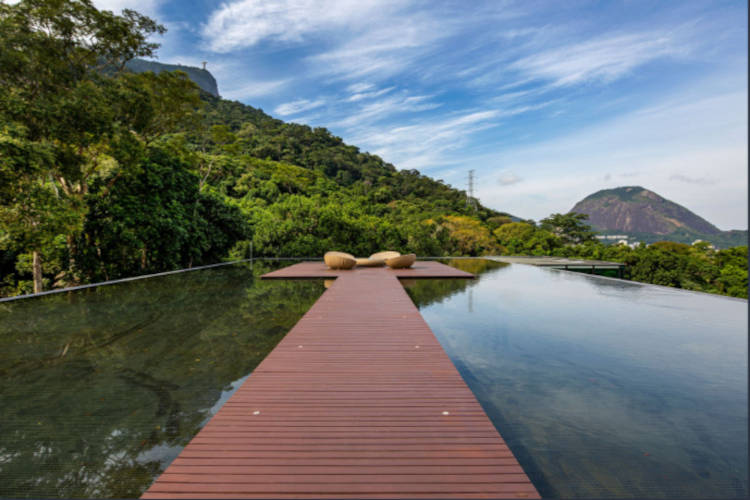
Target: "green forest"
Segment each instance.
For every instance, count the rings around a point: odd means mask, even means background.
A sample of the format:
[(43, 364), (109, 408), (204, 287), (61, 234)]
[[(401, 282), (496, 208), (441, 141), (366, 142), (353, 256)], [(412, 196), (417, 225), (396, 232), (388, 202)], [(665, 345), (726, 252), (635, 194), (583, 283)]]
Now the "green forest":
[(159, 46), (150, 40), (166, 30), (155, 21), (129, 9), (118, 15), (96, 9), (89, 0), (24, 0), (14, 5), (0, 4), (0, 296), (9, 296), (232, 260), (254, 257), (319, 257), (332, 248), (364, 256), (386, 248), (422, 256), (551, 255), (612, 260), (627, 263), (626, 279), (747, 298), (747, 246), (715, 251), (706, 244), (690, 245), (662, 242), (634, 249), (597, 243), (582, 214), (554, 214), (540, 222), (524, 221), (468, 201), (465, 192), (411, 170), (402, 170), (341, 140), (325, 129), (280, 121), (251, 106), (215, 97), (199, 89), (183, 72), (132, 73), (125, 64), (135, 58), (154, 57)]

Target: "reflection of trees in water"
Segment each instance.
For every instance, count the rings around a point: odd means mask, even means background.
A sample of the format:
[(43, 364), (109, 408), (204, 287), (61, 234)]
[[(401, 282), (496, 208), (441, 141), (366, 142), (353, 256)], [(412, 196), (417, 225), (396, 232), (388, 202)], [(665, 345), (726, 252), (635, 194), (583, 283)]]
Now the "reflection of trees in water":
[(255, 263), (252, 271), (248, 265), (228, 266), (0, 304), (0, 420), (3, 429), (0, 435), (0, 497), (138, 497), (182, 447), (196, 434), (222, 393), (234, 381), (251, 372), (321, 294), (324, 286), (318, 281), (261, 281), (254, 278), (280, 265)]
[(510, 264), (483, 259), (439, 259), (440, 262), (475, 275), (477, 279), (433, 279), (401, 280), (410, 296), (418, 308), (424, 307), (434, 303), (439, 302), (477, 284), (481, 280), (481, 276), (490, 273), (498, 272)]

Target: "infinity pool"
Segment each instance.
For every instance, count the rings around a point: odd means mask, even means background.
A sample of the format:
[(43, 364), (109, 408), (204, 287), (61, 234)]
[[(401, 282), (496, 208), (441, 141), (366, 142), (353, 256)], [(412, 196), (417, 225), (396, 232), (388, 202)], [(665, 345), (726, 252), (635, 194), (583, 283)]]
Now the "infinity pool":
[(747, 301), (537, 267), (454, 260), (449, 264), (482, 274), (466, 288), (449, 281), (416, 281), (406, 287), (422, 314), (543, 497), (624, 497), (671, 498), (744, 497), (748, 496)]
[[(480, 259), (458, 259), (445, 262), (478, 275), (478, 280), (440, 280), (402, 281), (415, 303), (542, 495), (559, 497), (722, 497), (747, 495), (747, 301), (520, 265), (506, 265)], [(323, 280), (260, 282), (259, 275), (290, 263), (257, 262), (225, 266), (0, 303), (0, 497), (139, 497), (324, 291)]]

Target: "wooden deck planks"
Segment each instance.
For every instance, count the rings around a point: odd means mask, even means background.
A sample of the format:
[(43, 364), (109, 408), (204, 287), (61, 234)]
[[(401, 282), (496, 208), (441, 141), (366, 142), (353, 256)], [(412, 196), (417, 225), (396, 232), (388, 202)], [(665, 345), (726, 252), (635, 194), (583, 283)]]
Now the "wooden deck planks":
[(540, 498), (537, 492), (398, 281), (398, 277), (468, 278), (472, 275), (435, 262), (418, 262), (413, 269), (396, 271), (382, 268), (330, 271), (321, 263), (302, 263), (267, 274), (266, 278), (337, 278), (328, 289), (212, 419), (153, 484), (141, 498), (321, 498)]
[(403, 269), (391, 269), (386, 267), (376, 268), (357, 268), (346, 271), (329, 269), (322, 261), (317, 262), (304, 262), (283, 268), (266, 274), (262, 279), (331, 279), (341, 276), (356, 276), (364, 278), (371, 277), (381, 277), (387, 275), (403, 278), (412, 278), (416, 279), (435, 278), (444, 279), (457, 278), (470, 279), (475, 277), (471, 274), (435, 261), (417, 261), (411, 268)]

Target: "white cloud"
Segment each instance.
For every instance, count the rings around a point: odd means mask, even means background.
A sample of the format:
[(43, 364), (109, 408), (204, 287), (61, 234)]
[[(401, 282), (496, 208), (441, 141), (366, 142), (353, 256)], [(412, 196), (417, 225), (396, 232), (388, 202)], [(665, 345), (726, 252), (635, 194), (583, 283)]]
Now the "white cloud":
[(690, 184), (699, 184), (706, 185), (715, 184), (717, 181), (717, 179), (709, 177), (692, 177), (679, 173), (675, 173), (668, 178), (671, 180), (675, 180), (680, 182), (684, 182)]
[(372, 0), (362, 0), (355, 3), (347, 0), (276, 0), (272, 2), (261, 0), (235, 0), (223, 4), (211, 14), (203, 30), (203, 35), (208, 41), (212, 50), (218, 52), (227, 52), (237, 49), (250, 47), (265, 39), (286, 42), (300, 42), (307, 36), (317, 32), (362, 25), (375, 16), (388, 10), (398, 2), (380, 2)]
[(367, 99), (372, 99), (380, 96), (390, 92), (396, 88), (392, 86), (383, 89), (375, 90), (368, 92), (362, 92), (356, 93), (348, 97), (345, 101), (351, 102), (355, 102)]
[(499, 113), (493, 110), (488, 111), (475, 111), (448, 118), (425, 120), (418, 124), (393, 127), (368, 127), (351, 138), (352, 142), (392, 163), (403, 169), (422, 169), (433, 168), (443, 163), (444, 155), (447, 151), (458, 149), (465, 144), (473, 133), (494, 126), (494, 121)]
[(382, 99), (362, 104), (355, 110), (348, 110), (345, 118), (335, 121), (329, 122), (327, 126), (337, 128), (349, 128), (368, 127), (379, 121), (396, 114), (420, 112), (438, 108), (442, 104), (428, 101), (432, 96), (423, 95), (421, 96), (410, 96), (402, 94), (388, 96)]
[[(304, 43), (315, 50), (303, 60), (310, 67), (310, 76), (331, 77), (339, 79), (360, 79), (364, 76), (374, 79), (381, 80), (410, 67), (424, 52), (434, 49), (433, 42), (454, 33), (456, 20), (445, 16), (441, 9), (428, 8), (420, 1), (388, 0), (362, 0), (355, 3), (348, 0), (281, 0), (270, 2), (259, 0), (236, 0), (222, 4), (212, 12), (201, 33), (211, 51), (225, 53), (254, 46), (264, 42), (278, 45), (302, 47)], [(372, 82), (353, 86), (353, 94), (365, 92)]]
[(324, 101), (319, 99), (319, 100), (312, 101), (305, 99), (301, 99), (285, 103), (280, 105), (275, 108), (275, 112), (283, 116), (293, 115), (319, 107), (323, 105)]
[(610, 82), (626, 74), (638, 66), (663, 57), (684, 55), (688, 50), (685, 45), (668, 34), (654, 33), (633, 33), (599, 38), (571, 44), (524, 57), (509, 65), (509, 68), (519, 71), (529, 77), (552, 81), (556, 85), (568, 85), (596, 81)]
[(374, 88), (375, 88), (375, 85), (371, 83), (361, 82), (359, 83), (354, 83), (346, 87), (346, 91), (353, 93), (360, 93), (365, 92)]
[(345, 38), (345, 43), (340, 44), (329, 50), (309, 57), (308, 61), (318, 74), (343, 79), (359, 79), (366, 77), (371, 80), (384, 80), (404, 70), (412, 69), (421, 56), (433, 49), (436, 41), (450, 35), (450, 26), (430, 17), (429, 13), (414, 12), (404, 16), (396, 15), (391, 18), (378, 20), (367, 26), (359, 34)]
[(502, 171), (498, 178), (498, 183), (503, 186), (509, 186), (521, 182), (523, 179), (512, 172), (508, 171)]
[[(498, 126), (499, 120), (546, 107), (555, 101), (540, 102), (534, 105), (502, 109), (466, 110), (442, 116), (431, 114), (402, 117), (400, 113), (416, 113), (436, 108), (441, 104), (433, 101), (433, 96), (408, 96), (401, 94), (387, 97), (363, 106), (340, 121), (326, 124), (328, 126), (345, 128), (341, 134), (347, 141), (379, 155), (399, 168), (423, 170), (442, 175), (451, 173), (440, 169), (448, 165), (459, 166), (462, 172), (467, 168), (465, 154), (454, 155), (473, 140), (476, 133)], [(520, 177), (507, 178), (508, 185), (522, 181)]]

